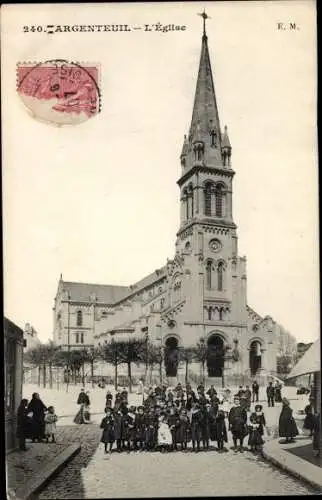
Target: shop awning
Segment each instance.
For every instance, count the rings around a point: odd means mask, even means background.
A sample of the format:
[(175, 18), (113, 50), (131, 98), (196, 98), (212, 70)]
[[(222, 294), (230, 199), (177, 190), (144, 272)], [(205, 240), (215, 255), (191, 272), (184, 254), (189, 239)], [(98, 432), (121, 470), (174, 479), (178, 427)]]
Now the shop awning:
[(288, 375), (286, 380), (313, 373), (321, 371), (320, 352), (320, 339), (318, 339), (304, 354)]

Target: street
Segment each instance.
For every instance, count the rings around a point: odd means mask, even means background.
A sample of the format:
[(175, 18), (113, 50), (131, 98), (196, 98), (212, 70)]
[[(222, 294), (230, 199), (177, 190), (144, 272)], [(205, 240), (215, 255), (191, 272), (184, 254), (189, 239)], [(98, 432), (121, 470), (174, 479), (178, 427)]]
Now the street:
[[(230, 448), (232, 444), (230, 434), (226, 453), (220, 454), (213, 449), (207, 452), (194, 453), (190, 451), (169, 453), (149, 452), (114, 453), (105, 456), (100, 440), (101, 434), (99, 424), (103, 415), (101, 411), (104, 401), (105, 391), (98, 389), (90, 390), (93, 411), (100, 412), (93, 415), (93, 425), (76, 425), (72, 423), (73, 417), (77, 410), (76, 399), (79, 388), (74, 388), (68, 395), (62, 391), (38, 390), (46, 402), (54, 402), (57, 407), (57, 413), (61, 415), (57, 431), (57, 442), (74, 441), (81, 442), (82, 450), (47, 486), (39, 495), (38, 499), (49, 499), (62, 500), (66, 499), (148, 497), (200, 496), (267, 495), (300, 495), (315, 494), (310, 488), (266, 462), (260, 456), (256, 456), (247, 451), (235, 454)], [(268, 409), (265, 402), (264, 410), (270, 430), (275, 433), (280, 405)], [(293, 408), (302, 408), (305, 399), (294, 397), (293, 388), (287, 388), (289, 397), (293, 398), (292, 404)], [(137, 404), (142, 396), (132, 394), (129, 399)], [(36, 387), (26, 386), (24, 392), (28, 394)]]
[(60, 427), (57, 433), (58, 439), (81, 440), (82, 450), (39, 495), (40, 500), (52, 500), (97, 498), (156, 497), (194, 496), (273, 495), (306, 495), (315, 494), (312, 490), (264, 461), (248, 452), (236, 454), (231, 450), (223, 454), (213, 451), (194, 453), (190, 451), (169, 453), (149, 452), (112, 453), (106, 456), (99, 441), (101, 433), (97, 425)]

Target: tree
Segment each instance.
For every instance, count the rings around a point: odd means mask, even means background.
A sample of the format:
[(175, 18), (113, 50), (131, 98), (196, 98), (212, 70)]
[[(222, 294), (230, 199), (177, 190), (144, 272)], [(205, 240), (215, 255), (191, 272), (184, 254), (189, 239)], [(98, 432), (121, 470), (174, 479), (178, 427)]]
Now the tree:
[(49, 365), (49, 380), (50, 388), (52, 388), (52, 367), (56, 362), (59, 349), (51, 340), (47, 344), (40, 344), (32, 349), (27, 351), (24, 356), (26, 361), (38, 366), (38, 384), (40, 387), (41, 375), (41, 371), (43, 375), (43, 387), (46, 387), (47, 375), (47, 371), (46, 369)]
[(140, 339), (130, 338), (126, 340), (118, 342), (117, 345), (119, 349), (119, 355), (122, 362), (127, 364), (128, 372), (129, 384), (129, 388), (130, 394), (132, 391), (132, 372), (131, 368), (133, 362), (138, 362), (144, 357), (145, 345), (145, 341)]
[(38, 385), (40, 388), (41, 380), (41, 372), (44, 361), (44, 353), (45, 353), (44, 349), (43, 344), (39, 344), (39, 345), (27, 351), (24, 355), (24, 357), (25, 361), (29, 362), (34, 365), (38, 367)]
[(112, 336), (112, 339), (110, 343), (104, 345), (101, 352), (102, 352), (102, 357), (106, 362), (111, 364), (114, 366), (115, 374), (115, 380), (114, 382), (115, 390), (117, 390), (118, 384), (118, 365), (122, 363), (124, 358), (125, 357), (121, 355), (121, 347), (119, 342), (115, 342), (113, 338)]
[(291, 355), (282, 355), (278, 357), (277, 358), (277, 373), (281, 375), (285, 375), (289, 373), (291, 370), (293, 358)]
[(205, 365), (207, 357), (207, 348), (202, 338), (197, 344), (195, 348), (194, 349), (194, 357), (196, 361), (200, 362), (202, 369), (202, 375), (203, 385), (205, 382)]
[(188, 370), (189, 364), (199, 355), (196, 355), (196, 348), (192, 347), (183, 347), (180, 351), (180, 358), (185, 364), (185, 383), (187, 386), (188, 382)]
[(157, 365), (161, 366), (161, 370), (162, 368), (162, 355), (160, 351), (160, 347), (154, 344), (150, 343), (148, 345), (148, 350), (147, 352), (148, 356), (147, 363), (150, 369), (150, 385), (152, 382), (152, 376), (154, 367)]

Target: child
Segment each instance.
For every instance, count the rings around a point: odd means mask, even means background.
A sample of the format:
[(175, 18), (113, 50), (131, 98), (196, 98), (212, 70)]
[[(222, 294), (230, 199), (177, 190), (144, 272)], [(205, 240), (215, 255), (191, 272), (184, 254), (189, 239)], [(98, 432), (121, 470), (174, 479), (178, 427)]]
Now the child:
[(176, 443), (179, 443), (181, 446), (181, 451), (187, 449), (188, 434), (189, 426), (189, 419), (187, 415), (186, 409), (182, 409), (177, 423), (176, 434)]
[(169, 451), (170, 448), (172, 443), (172, 436), (167, 422), (165, 416), (161, 415), (159, 418), (159, 420), (158, 437), (157, 437), (159, 448), (161, 452), (168, 451)]
[(172, 450), (177, 450), (177, 443), (176, 439), (177, 435), (178, 417), (178, 416), (174, 407), (171, 407), (169, 411), (168, 422), (172, 438)]
[(223, 410), (219, 410), (215, 418), (215, 431), (218, 448), (219, 452), (227, 451), (224, 447), (224, 442), (228, 442), (227, 432), (226, 428), (225, 419), (225, 413)]
[(53, 443), (57, 441), (55, 439), (56, 423), (58, 419), (56, 413), (55, 415), (55, 410), (53, 406), (49, 406), (47, 412), (45, 416), (45, 435), (46, 441), (48, 444), (49, 440), (49, 437), (51, 437)]
[(266, 422), (265, 417), (262, 411), (262, 405), (255, 405), (255, 411), (250, 415), (249, 424), (249, 430), (250, 432), (249, 437), (248, 444), (251, 448), (251, 451), (255, 452), (259, 450), (263, 446), (264, 442), (262, 437), (264, 433), (264, 427), (266, 426)]
[(145, 419), (144, 410), (143, 406), (139, 406), (137, 414), (135, 416), (134, 426), (135, 430), (135, 447), (137, 450), (138, 446), (141, 451), (144, 449), (145, 443)]
[(193, 451), (195, 451), (195, 448), (197, 443), (197, 449), (196, 451), (198, 452), (200, 451), (201, 429), (201, 421), (202, 417), (201, 416), (199, 404), (195, 403), (194, 404), (192, 409), (191, 418), (191, 432)]
[(109, 452), (111, 453), (113, 445), (115, 439), (114, 434), (114, 419), (111, 411), (108, 407), (106, 410), (106, 415), (102, 420), (100, 427), (103, 431), (101, 439), (101, 442), (104, 443), (104, 448), (106, 454), (108, 451), (108, 443), (109, 445)]

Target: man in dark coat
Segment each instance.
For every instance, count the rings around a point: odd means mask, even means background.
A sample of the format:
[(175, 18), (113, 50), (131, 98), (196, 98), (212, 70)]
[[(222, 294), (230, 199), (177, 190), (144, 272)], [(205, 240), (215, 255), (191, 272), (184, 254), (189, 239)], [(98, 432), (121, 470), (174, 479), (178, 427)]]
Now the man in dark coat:
[(259, 400), (259, 385), (257, 381), (255, 380), (252, 385), (252, 401), (255, 402), (255, 399), (257, 403)]
[(41, 400), (38, 393), (34, 393), (30, 402), (28, 406), (28, 413), (32, 412), (33, 416), (32, 417), (32, 440), (34, 441), (36, 440), (41, 441), (45, 436), (45, 412), (47, 408)]
[(77, 404), (82, 405), (80, 404), (90, 405), (90, 401), (89, 397), (85, 392), (84, 388), (82, 388), (80, 392), (77, 400)]
[(266, 390), (267, 396), (268, 406), (270, 407), (274, 407), (275, 391), (274, 386), (273, 388), (272, 382), (269, 382), (269, 384)]
[(246, 425), (247, 421), (247, 414), (245, 409), (240, 406), (240, 401), (237, 397), (234, 400), (234, 406), (230, 410), (228, 419), (229, 423), (229, 429), (232, 433), (233, 440), (234, 446), (234, 451), (236, 452), (238, 451), (237, 446), (238, 439), (240, 443), (239, 450), (241, 452), (243, 452), (243, 441), (247, 433)]

